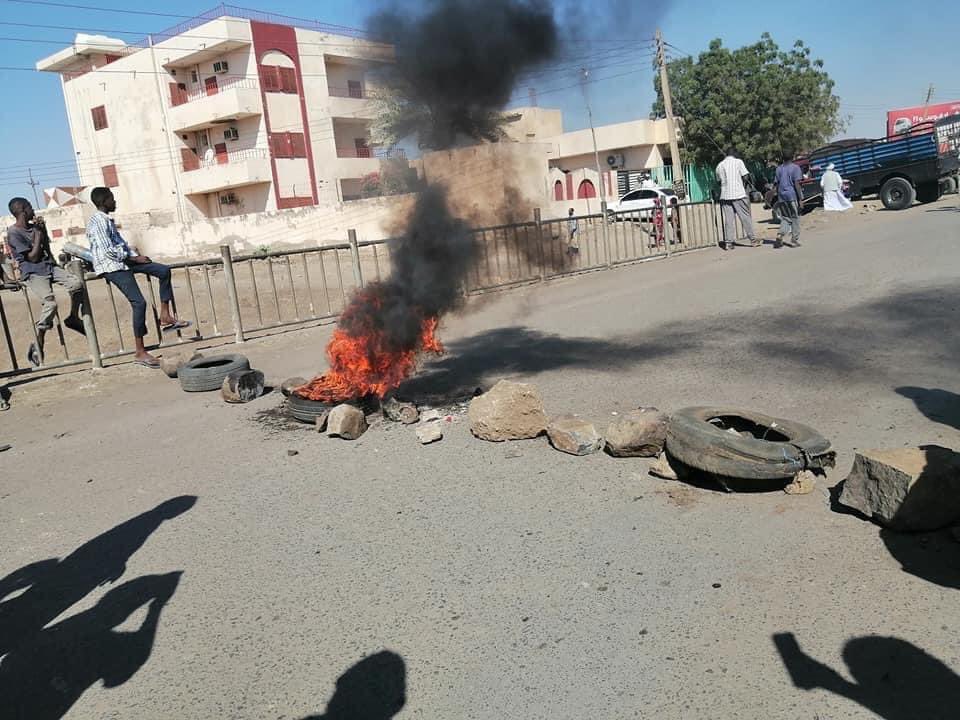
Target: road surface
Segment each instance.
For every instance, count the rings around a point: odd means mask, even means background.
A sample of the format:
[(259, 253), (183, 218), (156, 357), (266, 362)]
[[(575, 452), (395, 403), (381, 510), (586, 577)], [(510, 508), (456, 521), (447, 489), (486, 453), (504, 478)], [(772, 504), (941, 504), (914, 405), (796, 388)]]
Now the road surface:
[[(14, 697), (29, 718), (390, 718), (447, 718), (767, 718), (951, 717), (960, 701), (960, 545), (948, 532), (900, 537), (831, 507), (830, 488), (848, 473), (856, 449), (934, 443), (960, 448), (960, 335), (960, 217), (954, 197), (934, 205), (821, 220), (800, 249), (711, 250), (479, 298), (442, 328), (450, 353), (425, 369), (407, 392), (445, 400), (506, 377), (537, 383), (550, 413), (578, 413), (604, 427), (612, 415), (644, 404), (670, 410), (693, 404), (733, 404), (801, 420), (831, 437), (839, 452), (837, 470), (810, 495), (732, 494), (648, 477), (646, 460), (566, 456), (551, 449), (545, 439), (497, 445), (473, 439), (463, 421), (448, 424), (442, 442), (422, 448), (409, 427), (378, 424), (355, 443), (327, 438), (278, 418), (278, 393), (244, 406), (225, 406), (216, 394), (188, 395), (158, 373), (127, 364), (12, 385), (12, 411), (0, 414), (0, 441), (14, 446), (0, 456), (0, 639), (0, 708)], [(243, 351), (273, 379), (319, 371), (330, 325), (251, 341)]]

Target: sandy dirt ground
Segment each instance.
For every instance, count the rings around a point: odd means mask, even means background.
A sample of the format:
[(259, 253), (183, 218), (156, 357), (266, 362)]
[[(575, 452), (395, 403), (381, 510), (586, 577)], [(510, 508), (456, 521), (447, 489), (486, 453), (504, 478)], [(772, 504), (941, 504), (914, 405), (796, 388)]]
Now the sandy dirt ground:
[[(960, 544), (949, 531), (898, 536), (832, 506), (830, 489), (848, 473), (856, 449), (932, 443), (960, 448), (960, 340), (960, 210), (955, 197), (902, 212), (864, 211), (809, 218), (802, 248), (710, 250), (480, 297), (441, 326), (449, 353), (425, 365), (403, 394), (451, 410), (442, 442), (421, 447), (408, 426), (378, 423), (354, 443), (328, 438), (284, 418), (279, 392), (242, 406), (224, 404), (216, 394), (184, 394), (175, 381), (131, 364), (12, 381), (11, 410), (0, 415), (0, 504), (0, 716), (19, 706), (28, 718), (583, 718), (949, 718), (960, 701)], [(732, 493), (649, 477), (647, 460), (561, 455), (543, 439), (494, 445), (472, 438), (455, 400), (502, 377), (536, 382), (551, 414), (576, 412), (604, 427), (613, 414), (649, 404), (668, 411), (695, 404), (727, 404), (760, 410), (813, 425), (835, 443), (839, 466), (810, 494)], [(331, 324), (252, 340), (241, 350), (273, 380), (320, 371)]]

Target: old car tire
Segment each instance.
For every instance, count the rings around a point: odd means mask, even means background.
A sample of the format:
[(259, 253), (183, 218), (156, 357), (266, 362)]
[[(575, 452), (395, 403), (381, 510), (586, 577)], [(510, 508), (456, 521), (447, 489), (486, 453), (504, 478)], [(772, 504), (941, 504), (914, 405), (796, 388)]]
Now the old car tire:
[(225, 379), (230, 373), (239, 370), (246, 370), (250, 368), (248, 358), (238, 354), (223, 354), (225, 355), (200, 357), (190, 361), (179, 368), (177, 373), (182, 389), (187, 392), (201, 392), (219, 390), (222, 386)]
[[(810, 427), (793, 421), (771, 417), (758, 412), (722, 407), (693, 407), (680, 410), (672, 415), (667, 431), (666, 448), (669, 454), (688, 466), (720, 476), (753, 480), (771, 480), (791, 478), (804, 469), (828, 467), (833, 465), (835, 458), (830, 442)], [(764, 435), (759, 438), (747, 432), (734, 434), (712, 421), (721, 420), (721, 425), (751, 427), (757, 432), (763, 431)]]
[(903, 178), (897, 177), (893, 177), (885, 182), (880, 191), (880, 199), (885, 208), (889, 210), (901, 210), (911, 206), (916, 198), (916, 192), (910, 182)]
[(336, 403), (330, 403), (303, 398), (295, 393), (291, 393), (286, 400), (286, 404), (288, 412), (294, 418), (303, 422), (312, 424), (316, 422), (316, 417), (327, 414), (334, 407)]
[(955, 177), (947, 177), (944, 182), (944, 187), (943, 194), (950, 194), (957, 193), (958, 189), (958, 179)]
[(916, 196), (918, 201), (925, 204), (927, 203), (934, 202), (940, 198), (943, 189), (941, 183), (938, 181), (922, 184), (917, 189)]

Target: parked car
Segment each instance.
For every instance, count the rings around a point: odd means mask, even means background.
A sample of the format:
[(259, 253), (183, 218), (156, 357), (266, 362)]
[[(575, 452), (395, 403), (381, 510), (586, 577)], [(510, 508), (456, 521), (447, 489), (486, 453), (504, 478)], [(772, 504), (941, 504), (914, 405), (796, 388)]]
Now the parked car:
[(678, 201), (676, 194), (672, 189), (646, 187), (628, 192), (616, 201), (611, 203), (607, 207), (607, 220), (612, 222), (617, 220), (630, 219), (639, 219), (648, 220), (652, 218), (655, 205), (655, 199), (659, 198), (662, 205), (665, 209), (666, 216), (670, 217), (672, 212), (671, 203)]

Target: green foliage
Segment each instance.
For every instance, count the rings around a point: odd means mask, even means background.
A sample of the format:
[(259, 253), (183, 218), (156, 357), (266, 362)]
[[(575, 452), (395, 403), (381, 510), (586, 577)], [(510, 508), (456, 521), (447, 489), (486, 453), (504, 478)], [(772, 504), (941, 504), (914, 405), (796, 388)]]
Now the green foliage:
[[(782, 51), (767, 32), (758, 43), (733, 50), (724, 47), (718, 38), (694, 61), (691, 57), (670, 61), (667, 66), (675, 114), (682, 117), (683, 143), (686, 151), (685, 162), (713, 164), (719, 161), (728, 145), (733, 145), (743, 159), (753, 161), (779, 160), (783, 153), (809, 152), (844, 130), (845, 124), (839, 113), (839, 99), (832, 93), (834, 85), (819, 59), (811, 59), (811, 50), (798, 40), (789, 51)], [(665, 117), (659, 75), (655, 80), (657, 96), (651, 117)]]

